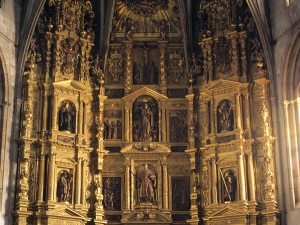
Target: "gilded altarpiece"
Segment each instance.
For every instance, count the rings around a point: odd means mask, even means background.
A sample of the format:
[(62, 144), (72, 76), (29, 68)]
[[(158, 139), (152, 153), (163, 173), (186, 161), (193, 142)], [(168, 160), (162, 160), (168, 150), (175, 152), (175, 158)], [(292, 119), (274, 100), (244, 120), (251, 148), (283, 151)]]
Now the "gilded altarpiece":
[(36, 31), (30, 43), (23, 79), (22, 120), (20, 136), (17, 140), (19, 148), (18, 183), (15, 216), (16, 224), (168, 224), (278, 224), (278, 215), (274, 164), (273, 141), (269, 100), (269, 82), (263, 48), (254, 22), (245, 0), (221, 0), (201, 1), (197, 15), (199, 20), (195, 53), (190, 52), (192, 48), (188, 43), (185, 5), (180, 1), (141, 1), (116, 1), (110, 21), (107, 45), (103, 54), (97, 53), (94, 42), (98, 38), (94, 30), (95, 16), (91, 1), (75, 0), (51, 0), (46, 2), (45, 8), (38, 21)]

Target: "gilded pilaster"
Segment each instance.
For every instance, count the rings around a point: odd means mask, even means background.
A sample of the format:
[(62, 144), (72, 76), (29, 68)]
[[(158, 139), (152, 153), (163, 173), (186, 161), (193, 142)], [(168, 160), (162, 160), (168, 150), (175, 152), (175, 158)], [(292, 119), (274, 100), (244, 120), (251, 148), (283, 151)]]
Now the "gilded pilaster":
[(236, 118), (237, 122), (236, 127), (237, 129), (241, 129), (242, 127), (242, 122), (241, 111), (240, 98), (240, 94), (236, 94), (235, 96), (236, 100)]
[(167, 93), (167, 81), (166, 60), (165, 58), (166, 50), (168, 42), (166, 41), (159, 41), (158, 44), (159, 49), (160, 53), (160, 74), (161, 72), (160, 80), (160, 84), (159, 89), (161, 94), (166, 95)]
[(81, 201), (80, 202), (81, 198), (81, 186), (82, 180), (81, 182), (82, 174), (82, 158), (78, 158), (76, 168), (77, 168), (76, 175), (76, 194), (75, 203), (75, 207), (79, 207), (77, 206), (80, 205)]
[(133, 47), (132, 41), (124, 41), (126, 47), (125, 50), (126, 55), (125, 74), (125, 82), (124, 87), (125, 85), (124, 91), (125, 89), (125, 95), (127, 95), (131, 92), (132, 86), (132, 59), (131, 55), (132, 51), (132, 45)]
[(44, 188), (44, 181), (45, 177), (44, 179), (45, 167), (45, 156), (44, 152), (41, 152), (39, 156), (39, 171), (38, 186), (39, 184), (38, 189), (38, 202), (43, 202)]
[(168, 203), (169, 199), (168, 201), (168, 188), (169, 190), (168, 181), (168, 165), (165, 163), (164, 162), (162, 166), (163, 168), (163, 209), (167, 209), (166, 210), (169, 208)]
[(54, 193), (55, 181), (55, 167), (56, 153), (52, 152), (49, 155), (49, 165), (48, 182), (48, 199), (47, 197), (48, 203), (50, 203), (52, 205), (54, 201)]
[(249, 183), (249, 187), (250, 201), (255, 201), (256, 199), (256, 194), (255, 177), (255, 173), (253, 163), (253, 157), (252, 153), (249, 153), (247, 159), (248, 175)]
[(212, 157), (211, 160), (211, 170), (212, 172), (211, 177), (211, 181), (212, 197), (212, 204), (216, 204), (218, 203), (217, 188), (217, 172), (216, 157)]
[(240, 196), (240, 200), (245, 201), (246, 199), (246, 190), (245, 171), (244, 158), (244, 154), (242, 153), (238, 153), (238, 159), (239, 175), (240, 179), (239, 184)]

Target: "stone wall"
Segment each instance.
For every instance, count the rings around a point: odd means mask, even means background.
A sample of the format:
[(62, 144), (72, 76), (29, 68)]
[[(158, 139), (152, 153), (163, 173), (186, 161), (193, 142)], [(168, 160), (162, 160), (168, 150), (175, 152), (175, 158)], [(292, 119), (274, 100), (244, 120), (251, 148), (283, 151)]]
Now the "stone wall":
[(9, 213), (13, 210), (14, 204), (14, 197), (13, 199), (14, 188), (11, 188), (10, 179), (11, 178), (15, 177), (16, 163), (12, 158), (11, 144), (13, 141), (10, 134), (11, 134), (13, 125), (13, 117), (14, 95), (17, 59), (16, 57), (18, 42), (18, 29), (20, 10), (17, 0), (8, 0), (4, 1), (1, 1), (0, 16), (0, 63), (2, 68), (0, 89), (4, 90), (4, 96), (2, 96), (0, 104), (1, 114), (1, 123), (0, 152), (0, 175), (1, 179), (0, 186), (0, 224), (12, 224), (8, 221)]

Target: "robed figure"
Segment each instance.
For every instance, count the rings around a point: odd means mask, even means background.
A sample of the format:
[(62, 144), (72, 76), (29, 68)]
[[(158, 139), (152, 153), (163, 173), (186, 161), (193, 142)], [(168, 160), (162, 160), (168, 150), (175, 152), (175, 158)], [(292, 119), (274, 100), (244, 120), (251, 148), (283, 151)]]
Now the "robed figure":
[(75, 113), (71, 106), (70, 106), (69, 102), (65, 102), (63, 106), (60, 111), (60, 123), (59, 130), (62, 131), (69, 131), (73, 133), (74, 133), (75, 129)]
[(141, 110), (141, 124), (142, 128), (141, 133), (141, 140), (144, 141), (149, 141), (150, 139), (151, 133), (151, 129), (154, 125), (154, 119), (153, 114), (147, 103), (145, 103), (143, 108)]
[(139, 197), (141, 202), (153, 202), (154, 198), (154, 189), (156, 186), (156, 177), (152, 170), (148, 168), (148, 164), (143, 165), (145, 166), (144, 170), (141, 172), (140, 173), (138, 177), (139, 183)]
[(237, 184), (236, 179), (232, 171), (229, 171), (227, 176), (225, 178), (225, 184), (226, 186), (224, 188), (224, 201), (233, 201), (235, 200), (235, 196), (236, 188)]

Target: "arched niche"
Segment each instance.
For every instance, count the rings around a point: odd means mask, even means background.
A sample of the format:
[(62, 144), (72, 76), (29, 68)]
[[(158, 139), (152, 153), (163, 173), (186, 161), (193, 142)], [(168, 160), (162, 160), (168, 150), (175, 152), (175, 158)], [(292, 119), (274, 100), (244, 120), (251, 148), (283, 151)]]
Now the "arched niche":
[(295, 33), (288, 52), (285, 65), (283, 81), (283, 95), (285, 111), (285, 117), (284, 115), (286, 130), (285, 134), (287, 146), (286, 147), (287, 163), (288, 179), (289, 185), (290, 203), (292, 206), (292, 208), (300, 208), (300, 174), (299, 170), (300, 166), (300, 158), (299, 160), (300, 152), (300, 86), (299, 84), (300, 80), (300, 28)]
[(226, 99), (225, 99), (221, 101), (220, 101), (217, 107), (217, 129), (218, 133), (224, 132), (231, 131), (234, 129), (234, 122), (233, 107), (233, 103), (230, 101)]
[(60, 105), (57, 118), (59, 118), (58, 122), (59, 126), (58, 125), (59, 131), (65, 131), (73, 133), (75, 133), (76, 129), (76, 108), (74, 103), (70, 101), (66, 100), (62, 102), (61, 101)]
[[(155, 109), (155, 112), (153, 116), (154, 121), (153, 126), (152, 133), (157, 130), (158, 137), (156, 138), (157, 142), (166, 142), (166, 133), (167, 135), (166, 126), (166, 105), (167, 97), (149, 88), (145, 87), (140, 89), (133, 93), (122, 98), (125, 103), (125, 117), (124, 115), (125, 123), (125, 142), (133, 142), (134, 140), (138, 141), (147, 142), (151, 142), (152, 138), (140, 138), (135, 139), (133, 138), (134, 130), (137, 125), (133, 125), (138, 121), (137, 117), (141, 116), (144, 109), (143, 113), (147, 113), (147, 111)], [(139, 112), (133, 110), (137, 107)], [(139, 126), (138, 131), (143, 132)], [(149, 105), (152, 105), (153, 109), (150, 109)], [(145, 109), (146, 104), (148, 109)], [(142, 122), (137, 122), (140, 124)]]

